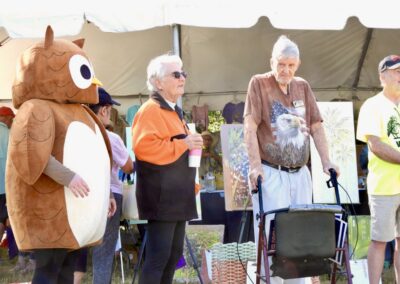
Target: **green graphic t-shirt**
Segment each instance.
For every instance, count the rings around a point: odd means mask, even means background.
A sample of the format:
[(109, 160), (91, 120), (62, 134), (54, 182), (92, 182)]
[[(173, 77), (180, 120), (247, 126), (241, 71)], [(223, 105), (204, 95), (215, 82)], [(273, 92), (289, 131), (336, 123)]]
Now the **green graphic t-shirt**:
[[(383, 143), (387, 144), (398, 151), (400, 151), (400, 106), (397, 106), (387, 98), (381, 92), (375, 96), (370, 98), (365, 101), (360, 110), (358, 121), (357, 134), (357, 139), (367, 143), (367, 136), (371, 135), (379, 137)], [(379, 158), (370, 150), (368, 156), (369, 160), (368, 169), (369, 171), (367, 179), (368, 193), (375, 195), (394, 195), (400, 193), (400, 165), (387, 162)]]

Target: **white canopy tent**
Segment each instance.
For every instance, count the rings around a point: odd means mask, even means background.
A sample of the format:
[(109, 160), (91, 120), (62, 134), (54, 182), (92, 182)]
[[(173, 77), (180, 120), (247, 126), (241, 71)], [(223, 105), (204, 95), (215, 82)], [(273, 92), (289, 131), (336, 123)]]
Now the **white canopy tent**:
[(319, 100), (324, 101), (335, 99), (353, 100), (356, 106), (379, 89), (379, 80), (377, 74), (377, 65), (380, 59), (389, 54), (400, 53), (400, 19), (398, 15), (400, 2), (392, 0), (380, 1), (319, 1), (315, 0), (295, 1), (273, 1), (259, 0), (239, 1), (209, 0), (127, 1), (70, 1), (66, 2), (16, 0), (9, 3), (3, 3), (0, 12), (0, 102), (10, 102), (17, 55), (43, 36), (47, 25), (52, 25), (56, 36), (69, 36), (74, 39), (82, 37), (86, 39), (84, 48), (93, 63), (96, 75), (108, 90), (123, 103), (120, 110), (124, 113), (129, 106), (137, 103), (148, 94), (145, 82), (145, 72), (148, 61), (155, 56), (174, 49), (174, 41), (179, 43), (185, 70), (189, 73), (183, 105), (184, 109), (190, 109), (193, 104), (207, 103), (211, 109), (222, 109), (224, 104), (236, 97), (243, 100), (251, 75), (269, 70), (269, 58), (273, 44), (279, 35), (285, 34), (299, 44), (302, 62), (298, 75), (309, 81)]

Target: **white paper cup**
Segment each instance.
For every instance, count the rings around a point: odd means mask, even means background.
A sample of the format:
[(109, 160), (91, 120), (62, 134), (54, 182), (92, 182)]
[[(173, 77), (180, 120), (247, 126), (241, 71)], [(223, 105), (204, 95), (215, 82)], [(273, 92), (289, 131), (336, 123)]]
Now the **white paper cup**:
[(201, 161), (201, 159), (202, 149), (193, 149), (189, 151), (189, 167), (200, 167)]

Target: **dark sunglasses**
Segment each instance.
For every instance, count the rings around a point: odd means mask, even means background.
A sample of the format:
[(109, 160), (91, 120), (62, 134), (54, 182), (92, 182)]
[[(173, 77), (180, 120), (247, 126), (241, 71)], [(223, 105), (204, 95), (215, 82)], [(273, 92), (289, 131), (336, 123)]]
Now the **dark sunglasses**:
[(185, 79), (187, 77), (187, 73), (183, 71), (182, 72), (176, 71), (175, 71), (170, 74), (172, 74), (174, 78), (179, 79), (181, 78), (182, 75)]

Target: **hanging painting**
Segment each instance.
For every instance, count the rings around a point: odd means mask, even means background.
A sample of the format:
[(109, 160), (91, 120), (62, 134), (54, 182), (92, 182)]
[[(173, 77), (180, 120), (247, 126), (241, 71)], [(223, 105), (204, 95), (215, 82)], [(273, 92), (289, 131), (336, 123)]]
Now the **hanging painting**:
[(249, 164), (248, 156), (246, 146), (244, 142), (243, 124), (226, 124), (221, 126), (221, 142), (223, 157), (224, 190), (225, 192), (225, 206), (227, 211), (242, 210), (251, 210), (252, 208), (251, 199), (248, 182)]
[[(318, 102), (319, 109), (323, 118), (323, 124), (328, 144), (329, 153), (331, 161), (339, 167), (340, 171), (340, 175), (338, 178), (340, 199), (341, 203), (359, 203), (358, 185), (357, 162), (355, 143), (353, 107), (352, 102)], [(326, 181), (330, 178), (323, 170), (319, 155), (313, 142), (311, 144), (311, 162), (313, 185), (313, 199), (314, 203), (336, 203), (335, 192), (333, 188), (328, 188)]]

